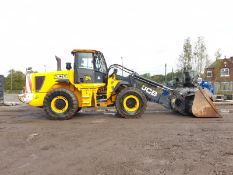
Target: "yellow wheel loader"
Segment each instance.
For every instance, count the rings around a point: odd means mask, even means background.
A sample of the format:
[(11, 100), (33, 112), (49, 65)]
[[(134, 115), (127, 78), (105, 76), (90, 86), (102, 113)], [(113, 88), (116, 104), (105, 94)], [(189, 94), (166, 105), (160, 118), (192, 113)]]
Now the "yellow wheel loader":
[[(103, 55), (100, 51), (92, 50), (82, 50), (76, 49), (71, 52), (74, 57), (74, 64), (66, 63), (66, 70), (60, 70), (60, 59), (57, 58), (58, 64), (58, 70), (54, 72), (34, 73), (28, 73), (26, 76), (26, 82), (25, 93), (19, 96), (20, 100), (32, 106), (43, 107), (49, 119), (63, 120), (72, 118), (75, 114), (83, 108), (94, 107), (106, 107), (115, 106), (117, 112), (121, 117), (128, 118), (133, 118), (140, 117), (144, 112), (146, 110), (147, 102), (148, 101), (160, 104), (167, 108), (185, 115), (192, 115), (196, 117), (220, 117), (220, 115), (216, 109), (209, 94), (204, 91), (197, 88), (194, 84), (189, 76), (186, 76), (186, 80), (182, 87), (172, 89), (156, 82), (145, 78), (139, 75), (135, 72), (120, 65), (114, 64), (108, 68)], [(169, 95), (163, 95), (162, 90), (166, 90)]]

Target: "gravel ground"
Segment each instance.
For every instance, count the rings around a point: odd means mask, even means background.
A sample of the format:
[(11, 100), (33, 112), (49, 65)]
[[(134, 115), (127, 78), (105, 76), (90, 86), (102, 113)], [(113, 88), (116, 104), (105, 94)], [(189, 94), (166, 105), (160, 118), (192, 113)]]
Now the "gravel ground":
[(43, 109), (31, 107), (23, 104), (15, 106), (0, 106), (0, 175), (36, 175), (40, 174), (57, 175), (62, 175), (66, 174), (73, 175), (125, 175), (164, 174), (179, 175), (184, 174), (201, 175), (214, 174), (225, 175), (233, 174), (233, 116), (231, 112), (232, 106), (224, 107), (222, 111), (223, 118), (208, 118), (202, 119), (179, 115), (168, 111), (157, 105), (150, 104), (146, 113), (140, 119), (122, 119), (115, 116), (113, 112), (82, 112), (77, 114), (73, 119), (65, 121), (52, 121), (47, 119)]

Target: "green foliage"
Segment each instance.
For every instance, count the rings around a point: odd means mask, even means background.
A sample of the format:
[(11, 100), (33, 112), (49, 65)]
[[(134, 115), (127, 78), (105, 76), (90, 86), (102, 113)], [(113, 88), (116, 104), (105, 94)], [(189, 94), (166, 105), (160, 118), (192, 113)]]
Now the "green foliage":
[[(210, 60), (208, 55), (207, 52), (206, 46), (204, 42), (204, 38), (202, 37), (198, 37), (197, 41), (195, 44), (195, 46), (193, 52), (192, 51), (192, 47), (190, 38), (185, 39), (183, 46), (183, 50), (178, 59), (178, 68), (180, 71), (189, 70), (194, 70), (200, 74), (201, 74), (204, 72), (204, 68), (210, 65)], [(220, 57), (221, 55), (220, 51), (219, 50), (215, 53), (217, 54), (216, 57)]]
[(144, 76), (143, 77), (157, 82), (163, 84), (167, 84), (165, 83), (172, 81), (173, 79), (174, 81), (176, 77), (182, 77), (182, 73), (183, 74), (181, 71), (178, 71), (174, 72), (170, 72), (168, 73), (166, 78), (167, 80), (167, 82), (165, 82), (165, 76), (161, 74), (156, 75), (152, 75), (151, 77), (150, 73), (146, 73), (140, 76)]
[(202, 37), (198, 37), (198, 39), (195, 45), (194, 51), (193, 54), (193, 64), (194, 70), (198, 72), (198, 73), (202, 73), (204, 72), (204, 68), (208, 66), (209, 66), (210, 62), (207, 52), (207, 50), (204, 42), (204, 38)]
[(144, 73), (146, 74), (142, 74), (141, 76), (148, 79), (151, 79), (151, 77), (150, 73)]
[(167, 74), (167, 80), (168, 82), (172, 80), (174, 80), (177, 75), (177, 72), (171, 72)]
[(13, 70), (10, 70), (7, 76), (4, 81), (4, 89), (7, 90), (23, 90), (25, 85), (25, 77), (24, 73), (20, 71), (16, 71), (12, 69)]
[(165, 79), (164, 75), (160, 74), (159, 75), (155, 75), (151, 76), (151, 80), (155, 81), (159, 83), (164, 83)]
[(183, 46), (183, 50), (181, 54), (179, 55), (178, 62), (178, 66), (180, 70), (191, 70), (192, 68), (192, 47), (191, 43), (190, 38), (186, 38), (188, 39), (185, 39)]

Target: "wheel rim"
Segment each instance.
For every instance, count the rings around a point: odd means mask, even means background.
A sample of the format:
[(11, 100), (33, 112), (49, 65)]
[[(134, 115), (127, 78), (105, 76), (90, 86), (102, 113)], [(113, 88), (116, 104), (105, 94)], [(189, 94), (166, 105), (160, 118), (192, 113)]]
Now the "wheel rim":
[(125, 99), (124, 97), (123, 103), (124, 109), (129, 112), (134, 112), (138, 110), (139, 108), (139, 100), (137, 96), (133, 95), (131, 95), (127, 96)]
[(53, 99), (51, 102), (51, 108), (53, 112), (60, 113), (64, 113), (68, 108), (68, 101), (65, 97), (61, 96), (58, 96), (54, 98)]

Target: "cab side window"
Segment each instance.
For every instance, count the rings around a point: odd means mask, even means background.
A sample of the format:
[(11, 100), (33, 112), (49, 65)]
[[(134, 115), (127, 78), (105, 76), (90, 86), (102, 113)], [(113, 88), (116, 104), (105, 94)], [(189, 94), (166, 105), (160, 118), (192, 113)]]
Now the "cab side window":
[(107, 70), (105, 62), (103, 58), (99, 56), (96, 56), (95, 59), (95, 70), (102, 73), (107, 73)]

